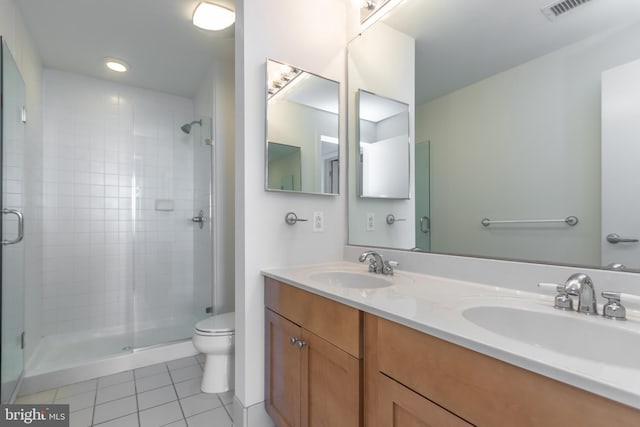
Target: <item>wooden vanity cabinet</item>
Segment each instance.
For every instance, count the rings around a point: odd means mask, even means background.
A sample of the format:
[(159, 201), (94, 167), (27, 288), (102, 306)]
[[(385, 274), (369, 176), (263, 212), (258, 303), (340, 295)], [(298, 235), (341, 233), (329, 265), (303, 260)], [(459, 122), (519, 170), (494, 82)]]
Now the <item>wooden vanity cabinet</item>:
[(365, 423), (367, 427), (459, 426), (472, 425), (492, 427), (523, 427), (574, 426), (640, 426), (640, 411), (563, 383), (442, 340), (413, 329), (369, 314), (365, 314)]
[(265, 403), (267, 412), (279, 427), (356, 427), (362, 425), (362, 347), (361, 343), (362, 313), (358, 310), (268, 278), (265, 281), (265, 338), (266, 342), (265, 391)]

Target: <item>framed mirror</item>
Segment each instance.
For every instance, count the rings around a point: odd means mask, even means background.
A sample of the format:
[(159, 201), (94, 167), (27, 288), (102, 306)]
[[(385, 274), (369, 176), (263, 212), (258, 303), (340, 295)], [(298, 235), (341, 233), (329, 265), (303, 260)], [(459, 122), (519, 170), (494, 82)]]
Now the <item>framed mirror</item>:
[(354, 148), (360, 151), (357, 155), (359, 172), (359, 196), (365, 198), (409, 199), (410, 173), (409, 107), (407, 104), (362, 90), (358, 90), (357, 97), (357, 110), (358, 114), (357, 131), (359, 145)]
[[(587, 2), (569, 10), (546, 9), (547, 2), (498, 2), (508, 20), (496, 20), (494, 11), (482, 5), (471, 5), (463, 0), (438, 1), (405, 0), (349, 44), (349, 84), (365, 70), (395, 67), (395, 75), (379, 80), (378, 85), (410, 86), (414, 92), (409, 114), (415, 125), (415, 173), (411, 175), (413, 193), (409, 228), (390, 226), (375, 242), (377, 246), (440, 253), (609, 269), (640, 270), (640, 210), (627, 195), (640, 192), (635, 175), (640, 131), (636, 118), (640, 115), (640, 90), (637, 83), (640, 67), (640, 3), (621, 0)], [(361, 202), (349, 200), (349, 244), (372, 245), (366, 232), (352, 232), (353, 224), (363, 223)], [(415, 58), (402, 63), (389, 60), (399, 39), (415, 41)], [(398, 77), (401, 67), (414, 69), (414, 80)], [(366, 89), (375, 93), (386, 93), (372, 84)], [(350, 182), (358, 176), (350, 171)], [(392, 200), (387, 211), (393, 211)]]
[(340, 160), (339, 121), (339, 83), (335, 81), (310, 73), (293, 66), (269, 59), (266, 64), (267, 74), (267, 99), (265, 188), (269, 191), (282, 191), (330, 195), (339, 194), (339, 166)]

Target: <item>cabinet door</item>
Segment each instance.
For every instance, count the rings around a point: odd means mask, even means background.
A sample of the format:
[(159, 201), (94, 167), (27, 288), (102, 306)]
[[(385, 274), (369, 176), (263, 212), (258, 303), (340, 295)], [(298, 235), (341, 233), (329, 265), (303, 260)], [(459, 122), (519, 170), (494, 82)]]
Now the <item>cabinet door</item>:
[(301, 350), (292, 339), (299, 340), (301, 331), (300, 327), (284, 318), (269, 310), (265, 310), (265, 338), (266, 342), (265, 355), (266, 364), (265, 369), (266, 376), (265, 383), (266, 410), (279, 427), (300, 427), (300, 422)]
[(303, 328), (302, 333), (304, 345), (302, 349), (301, 427), (359, 427), (362, 422), (361, 389), (361, 361), (347, 353), (325, 340)]
[(392, 427), (468, 427), (473, 425), (468, 423), (406, 387), (378, 372), (378, 403), (379, 425)]

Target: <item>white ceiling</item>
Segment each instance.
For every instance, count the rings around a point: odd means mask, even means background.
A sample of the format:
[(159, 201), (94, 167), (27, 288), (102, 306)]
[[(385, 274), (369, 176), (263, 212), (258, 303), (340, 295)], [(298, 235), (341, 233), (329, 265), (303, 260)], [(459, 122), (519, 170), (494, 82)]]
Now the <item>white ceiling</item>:
[(615, 26), (640, 20), (640, 0), (593, 0), (551, 21), (539, 10), (553, 1), (546, 0), (405, 0), (384, 18), (383, 22), (416, 39), (416, 103), (421, 104), (517, 65), (581, 40), (588, 36)]
[[(18, 0), (17, 3), (38, 49), (45, 67), (73, 72), (191, 98), (214, 60), (233, 60), (233, 27), (219, 32), (207, 32), (191, 25), (191, 16), (199, 0)], [(131, 66), (130, 72), (119, 74), (109, 71), (104, 65), (104, 57), (121, 58)], [(234, 0), (215, 0), (220, 4), (234, 9)]]
[[(213, 60), (231, 61), (233, 57), (233, 27), (216, 33), (198, 29), (191, 24), (191, 17), (198, 0), (18, 0), (18, 4), (46, 67), (69, 71), (187, 97), (193, 97)], [(539, 10), (551, 0), (405, 0), (383, 19), (385, 23), (416, 38), (416, 103), (420, 104), (472, 83), (626, 21), (638, 20), (640, 16), (640, 0), (594, 0), (551, 22)], [(131, 70), (122, 76), (105, 69), (103, 61), (106, 56), (121, 58), (131, 65)], [(234, 8), (234, 0), (216, 0), (221, 4)]]

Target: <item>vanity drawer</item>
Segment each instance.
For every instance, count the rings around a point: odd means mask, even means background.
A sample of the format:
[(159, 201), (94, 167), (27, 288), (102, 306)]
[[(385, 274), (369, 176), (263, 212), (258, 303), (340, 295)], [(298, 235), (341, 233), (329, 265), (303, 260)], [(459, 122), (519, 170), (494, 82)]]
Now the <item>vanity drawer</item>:
[(357, 358), (362, 358), (362, 341), (361, 337), (362, 325), (362, 313), (356, 309), (283, 283), (268, 277), (265, 280), (265, 306), (275, 312), (330, 342), (339, 348)]
[(378, 370), (402, 384), (475, 425), (486, 426), (617, 425), (623, 426), (640, 425), (640, 411), (563, 383), (447, 342), (410, 328), (377, 317), (377, 332), (374, 339)]

